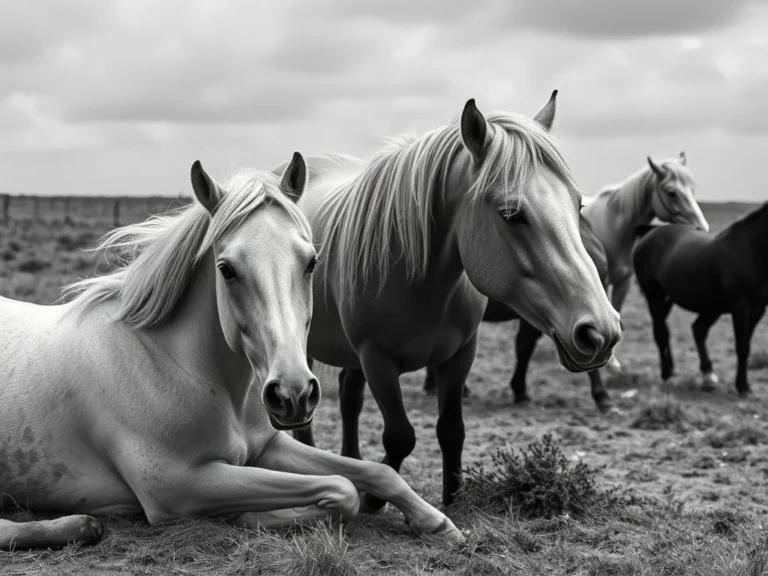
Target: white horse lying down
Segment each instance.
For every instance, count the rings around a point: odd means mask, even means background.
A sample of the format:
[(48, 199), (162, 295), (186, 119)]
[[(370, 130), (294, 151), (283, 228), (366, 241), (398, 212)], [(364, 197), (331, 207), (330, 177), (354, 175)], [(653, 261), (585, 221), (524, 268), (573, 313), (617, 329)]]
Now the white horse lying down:
[(303, 444), (280, 432), (309, 424), (320, 397), (319, 384), (306, 363), (306, 345), (312, 310), (311, 276), (317, 260), (308, 223), (295, 204), (305, 188), (307, 167), (297, 152), (281, 177), (262, 171), (240, 171), (222, 188), (196, 162), (192, 167), (192, 182), (197, 201), (179, 212), (115, 230), (106, 237), (101, 246), (122, 251), (122, 266), (112, 274), (80, 281), (66, 289), (77, 297), (65, 305), (37, 306), (0, 297), (0, 503), (71, 514), (58, 520), (22, 523), (0, 520), (0, 549), (58, 546), (71, 541), (93, 543), (101, 539), (102, 527), (91, 515), (144, 512), (151, 525), (187, 516), (220, 516), (239, 526), (275, 528), (329, 517), (349, 521), (359, 512), (359, 490), (383, 498), (401, 510), (416, 533), (436, 534), (453, 543), (464, 538), (448, 518), (419, 497), (395, 471), (386, 465), (338, 456)]

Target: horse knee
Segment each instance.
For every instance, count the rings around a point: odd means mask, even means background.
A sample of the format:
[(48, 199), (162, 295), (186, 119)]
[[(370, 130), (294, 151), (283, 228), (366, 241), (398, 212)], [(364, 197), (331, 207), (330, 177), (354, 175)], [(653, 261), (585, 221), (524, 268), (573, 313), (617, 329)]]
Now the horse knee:
[(360, 508), (360, 501), (359, 494), (357, 490), (350, 480), (342, 476), (332, 476), (331, 480), (333, 484), (333, 515), (344, 522), (351, 522), (357, 515)]
[(383, 438), (383, 445), (387, 455), (396, 461), (401, 461), (407, 457), (414, 449), (416, 444), (416, 436), (413, 426), (408, 423), (405, 425), (401, 425), (396, 431), (385, 427)]

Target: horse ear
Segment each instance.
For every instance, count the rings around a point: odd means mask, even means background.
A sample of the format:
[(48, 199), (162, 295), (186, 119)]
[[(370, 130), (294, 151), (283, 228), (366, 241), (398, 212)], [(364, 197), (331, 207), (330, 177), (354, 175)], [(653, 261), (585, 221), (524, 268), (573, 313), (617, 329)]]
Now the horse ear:
[(483, 115), (477, 108), (475, 104), (475, 99), (471, 98), (466, 102), (461, 119), (461, 134), (463, 142), (473, 159), (476, 165), (481, 164), (485, 155), (487, 134), (488, 130), (487, 123)]
[(687, 164), (687, 158), (685, 152), (686, 151), (681, 151), (679, 155), (679, 163), (684, 166), (688, 165)]
[(650, 167), (659, 179), (664, 179), (665, 175), (664, 169), (653, 161), (650, 157), (647, 157), (647, 160)]
[(549, 100), (533, 119), (540, 124), (545, 130), (550, 131), (554, 120), (556, 109), (556, 99), (558, 92), (556, 88), (552, 93)]
[(210, 176), (206, 173), (199, 160), (196, 160), (191, 167), (191, 179), (193, 190), (198, 201), (211, 213), (212, 213), (223, 196), (223, 190), (219, 184)]
[(295, 151), (290, 162), (284, 171), (281, 178), (281, 186), (285, 194), (295, 202), (298, 202), (304, 191), (307, 181), (307, 170), (305, 161), (302, 155), (297, 151)]

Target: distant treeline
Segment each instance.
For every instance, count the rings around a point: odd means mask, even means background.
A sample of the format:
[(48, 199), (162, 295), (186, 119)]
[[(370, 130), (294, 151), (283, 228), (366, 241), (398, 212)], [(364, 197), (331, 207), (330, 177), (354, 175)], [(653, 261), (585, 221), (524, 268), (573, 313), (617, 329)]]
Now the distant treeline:
[(183, 197), (106, 197), (28, 196), (0, 194), (0, 223), (23, 220), (50, 223), (100, 223), (118, 226), (146, 219), (149, 215), (160, 213), (187, 204), (192, 199)]

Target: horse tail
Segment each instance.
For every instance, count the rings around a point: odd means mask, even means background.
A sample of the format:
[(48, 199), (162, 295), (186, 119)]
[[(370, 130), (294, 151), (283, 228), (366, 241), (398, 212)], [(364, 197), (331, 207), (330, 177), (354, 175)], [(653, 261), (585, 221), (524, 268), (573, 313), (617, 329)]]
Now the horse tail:
[(650, 224), (645, 224), (641, 225), (633, 226), (633, 233), (635, 242), (636, 241), (642, 238), (649, 232), (654, 229), (659, 227), (658, 225)]

